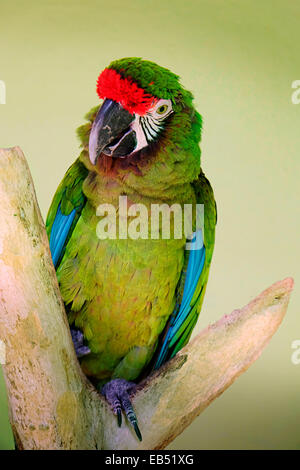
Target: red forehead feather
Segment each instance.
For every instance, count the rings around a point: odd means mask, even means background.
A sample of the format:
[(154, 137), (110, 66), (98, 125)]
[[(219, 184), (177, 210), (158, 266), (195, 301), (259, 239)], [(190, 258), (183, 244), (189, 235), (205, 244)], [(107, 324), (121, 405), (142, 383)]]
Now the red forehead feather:
[(144, 89), (139, 87), (130, 77), (124, 78), (114, 69), (105, 68), (99, 76), (97, 82), (97, 92), (101, 100), (107, 98), (119, 102), (127, 110), (131, 113), (136, 113), (143, 116), (158, 99), (147, 93), (146, 93)]

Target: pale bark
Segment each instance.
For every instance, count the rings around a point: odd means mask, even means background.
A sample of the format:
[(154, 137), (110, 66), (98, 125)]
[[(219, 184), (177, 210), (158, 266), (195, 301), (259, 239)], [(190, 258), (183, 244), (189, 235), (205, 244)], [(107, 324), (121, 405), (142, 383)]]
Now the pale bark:
[(29, 449), (162, 449), (170, 442), (244, 371), (256, 360), (280, 324), (285, 313), (293, 286), (293, 280), (289, 278), (274, 284), (244, 308), (224, 317), (203, 331), (173, 359), (141, 384), (133, 400), (143, 437), (142, 443), (138, 442), (131, 428), (125, 424), (119, 429), (114, 416), (105, 402), (83, 375), (75, 355), (50, 253), (43, 222), (38, 206), (30, 173), (23, 152), (17, 148), (0, 150), (0, 339), (6, 344), (6, 363), (3, 367), (8, 397), (11, 424), (19, 448)]

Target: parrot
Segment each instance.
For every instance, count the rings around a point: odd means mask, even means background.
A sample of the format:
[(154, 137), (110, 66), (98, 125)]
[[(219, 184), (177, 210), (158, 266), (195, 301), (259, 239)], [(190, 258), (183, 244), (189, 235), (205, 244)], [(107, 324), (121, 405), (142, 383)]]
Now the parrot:
[[(83, 371), (105, 398), (121, 426), (123, 412), (138, 438), (142, 440), (137, 417), (132, 405), (132, 398), (141, 379), (170, 360), (189, 340), (201, 310), (214, 248), (217, 213), (213, 190), (201, 167), (201, 149), (202, 116), (195, 110), (193, 94), (182, 85), (180, 77), (166, 68), (138, 56), (113, 60), (99, 75), (96, 84), (99, 101), (85, 117), (85, 123), (76, 130), (80, 143), (80, 155), (67, 171), (54, 196), (47, 215), (46, 226), (51, 254), (67, 316), (76, 353)], [(188, 204), (193, 208), (191, 218), (192, 232), (162, 237), (162, 221), (153, 237), (149, 226), (134, 237), (124, 236), (120, 228), (121, 222), (133, 223), (135, 218), (130, 209), (144, 207), (152, 216), (153, 206), (185, 209)], [(118, 237), (114, 231), (99, 235), (99, 223), (105, 221), (104, 209), (114, 209), (117, 219)], [(204, 207), (203, 216), (196, 226), (196, 205)], [(126, 198), (125, 216), (120, 207), (120, 197)], [(175, 227), (175, 213), (170, 210), (170, 224)]]

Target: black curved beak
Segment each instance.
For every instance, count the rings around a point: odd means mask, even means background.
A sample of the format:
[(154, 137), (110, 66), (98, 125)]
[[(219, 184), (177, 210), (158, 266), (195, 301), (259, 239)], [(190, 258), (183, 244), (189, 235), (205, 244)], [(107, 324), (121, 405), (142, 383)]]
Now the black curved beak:
[(93, 123), (89, 139), (89, 156), (92, 164), (96, 164), (98, 158), (101, 153), (114, 157), (123, 157), (128, 155), (134, 151), (137, 143), (135, 131), (130, 128), (130, 124), (134, 121), (135, 116), (130, 113), (126, 110), (118, 103), (112, 100), (106, 99), (99, 110)]

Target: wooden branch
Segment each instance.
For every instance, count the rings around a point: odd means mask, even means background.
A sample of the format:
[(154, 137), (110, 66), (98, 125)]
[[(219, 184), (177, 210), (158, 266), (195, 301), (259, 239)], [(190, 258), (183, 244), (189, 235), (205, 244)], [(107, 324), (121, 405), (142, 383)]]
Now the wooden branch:
[(102, 403), (88, 385), (82, 374), (75, 355), (50, 253), (47, 237), (41, 215), (37, 203), (31, 176), (24, 156), (19, 148), (0, 151), (0, 292), (1, 299), (0, 310), (0, 338), (6, 345), (6, 364), (4, 368), (4, 376), (7, 387), (11, 422), (14, 434), (19, 447), (26, 449), (61, 449), (82, 448), (87, 449), (101, 447), (102, 435), (101, 413)]
[(48, 242), (29, 170), (23, 152), (17, 148), (0, 150), (0, 339), (6, 344), (6, 363), (3, 367), (8, 396), (11, 423), (19, 449), (162, 449), (178, 435), (218, 396), (244, 371), (256, 360), (280, 324), (285, 313), (293, 286), (293, 280), (289, 278), (274, 284), (243, 309), (235, 311), (204, 330), (172, 360), (141, 384), (133, 400), (143, 435), (142, 443), (138, 442), (130, 427), (125, 424), (119, 430), (115, 418), (102, 397), (95, 390), (82, 373), (75, 355), (50, 253)]

